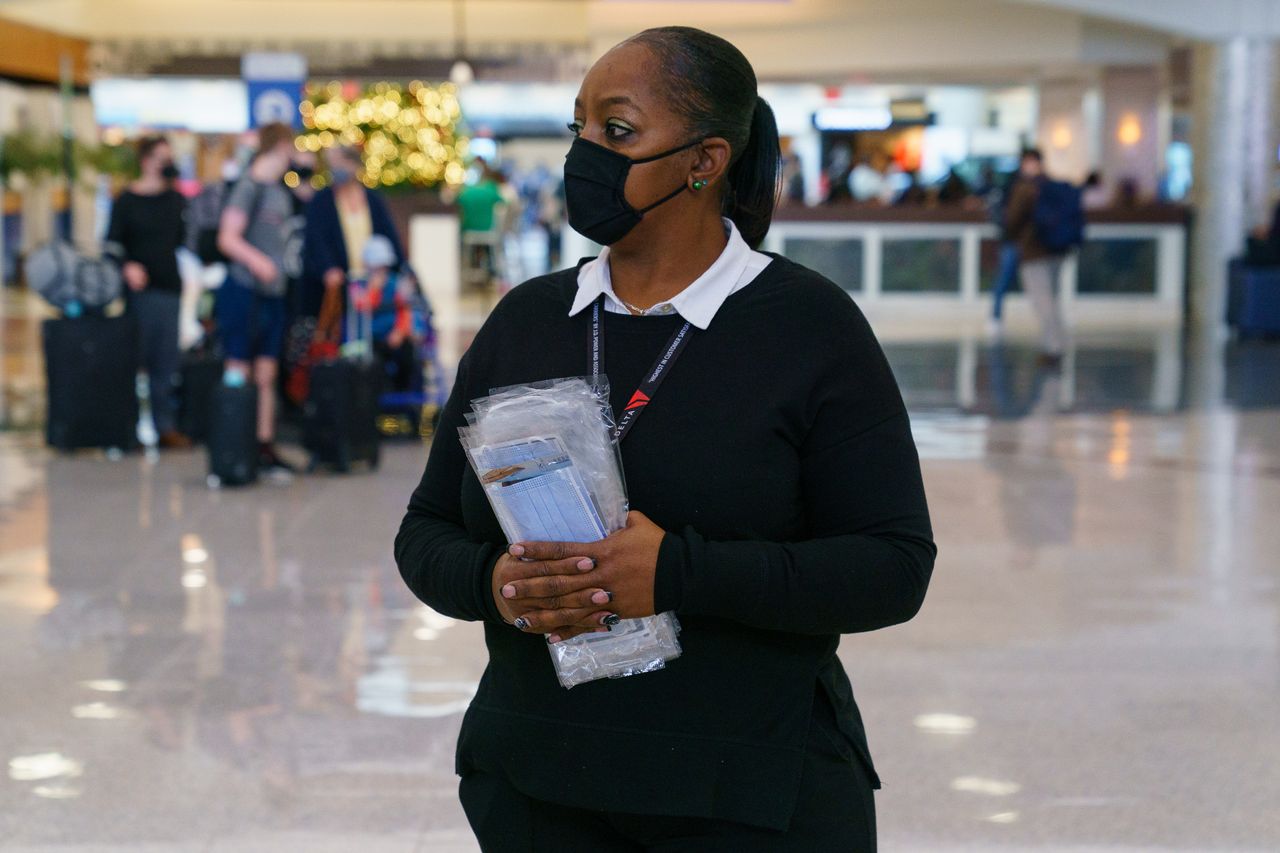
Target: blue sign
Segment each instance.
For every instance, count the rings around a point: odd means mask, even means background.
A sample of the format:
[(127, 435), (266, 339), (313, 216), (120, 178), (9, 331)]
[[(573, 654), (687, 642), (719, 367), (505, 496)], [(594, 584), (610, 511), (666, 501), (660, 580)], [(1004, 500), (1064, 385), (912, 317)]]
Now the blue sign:
[(297, 54), (250, 53), (242, 57), (242, 74), (247, 86), (250, 128), (258, 128), (271, 123), (280, 122), (301, 129), (300, 105), (307, 71), (305, 58)]
[(248, 92), (249, 116), (249, 128), (256, 129), (268, 124), (279, 122), (301, 129), (300, 105), (303, 91), (302, 81), (255, 81), (251, 80), (246, 82)]

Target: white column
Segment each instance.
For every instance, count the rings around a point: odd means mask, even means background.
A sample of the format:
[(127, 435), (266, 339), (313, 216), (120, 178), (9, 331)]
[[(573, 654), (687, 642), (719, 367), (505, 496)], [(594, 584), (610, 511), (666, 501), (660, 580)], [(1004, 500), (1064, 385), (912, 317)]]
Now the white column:
[(1273, 202), (1273, 186), (1280, 135), (1277, 131), (1276, 98), (1276, 76), (1277, 68), (1276, 43), (1254, 39), (1249, 45), (1247, 77), (1250, 91), (1245, 116), (1245, 153), (1246, 167), (1245, 199), (1247, 221), (1250, 227), (1270, 224)]
[(1198, 329), (1212, 342), (1220, 337), (1224, 317), (1227, 261), (1241, 250), (1247, 225), (1245, 197), (1246, 170), (1245, 157), (1246, 117), (1252, 92), (1249, 76), (1250, 41), (1242, 35), (1196, 52), (1198, 82), (1196, 113), (1197, 136), (1195, 192), (1198, 212), (1194, 254), (1195, 262), (1191, 301), (1192, 316)]

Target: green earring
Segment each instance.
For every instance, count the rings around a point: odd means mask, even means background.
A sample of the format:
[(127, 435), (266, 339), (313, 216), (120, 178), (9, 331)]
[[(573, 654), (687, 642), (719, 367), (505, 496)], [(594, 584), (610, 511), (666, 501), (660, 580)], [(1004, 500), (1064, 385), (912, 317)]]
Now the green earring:
[(700, 190), (706, 186), (706, 182), (702, 180), (695, 180), (692, 185), (692, 187), (695, 191)]

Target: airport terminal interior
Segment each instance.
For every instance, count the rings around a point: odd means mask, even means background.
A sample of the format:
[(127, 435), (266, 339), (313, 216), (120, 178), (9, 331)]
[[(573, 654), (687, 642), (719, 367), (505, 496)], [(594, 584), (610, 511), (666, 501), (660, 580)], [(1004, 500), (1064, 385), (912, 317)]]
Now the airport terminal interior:
[[(613, 45), (650, 26), (693, 25), (729, 39), (749, 58), (776, 117), (783, 152), (778, 208), (761, 248), (815, 269), (845, 290), (868, 318), (909, 408), (938, 554), (923, 609), (906, 624), (841, 637), (838, 654), (853, 685), (882, 787), (874, 797), (882, 851), (1271, 851), (1280, 849), (1280, 112), (1280, 1), (1264, 0), (755, 0), (679, 3), (628, 0), (0, 0), (0, 256), (0, 851), (324, 851), (479, 852), (459, 799), (454, 756), (460, 725), (488, 662), (483, 625), (442, 616), (414, 597), (398, 571), (392, 543), (433, 443), (458, 439), (434, 427), (463, 355), (497, 303), (527, 280), (601, 251), (568, 224), (562, 169), (582, 75)], [(294, 126), (285, 187), (299, 208), (342, 182), (341, 156), (354, 156), (368, 193), (381, 198), (403, 262), (394, 322), (416, 323), (406, 384), (374, 400), (375, 461), (331, 465), (311, 439), (316, 407), (298, 399), (289, 374), (308, 367), (317, 320), (298, 282), (282, 351), (276, 447), (284, 462), (244, 486), (214, 475), (204, 439), (218, 415), (192, 402), (201, 365), (225, 384), (214, 306), (229, 274), (198, 247), (200, 199), (248, 169), (262, 126)], [(41, 253), (60, 240), (91, 270), (108, 239), (114, 200), (146, 166), (138, 142), (162, 133), (187, 218), (174, 289), (178, 427), (167, 429), (145, 368), (125, 366), (131, 412), (125, 439), (72, 439), (58, 429), (69, 404), (51, 341), (59, 324), (126, 323), (117, 298), (99, 316), (41, 286)], [(1005, 268), (1004, 201), (1029, 149), (1038, 149), (1045, 174), (1074, 190), (1084, 226), (1053, 282), (1066, 345), (1045, 337), (1040, 309)], [(87, 372), (70, 397), (102, 399), (106, 369)], [(105, 423), (107, 403), (81, 423)]]

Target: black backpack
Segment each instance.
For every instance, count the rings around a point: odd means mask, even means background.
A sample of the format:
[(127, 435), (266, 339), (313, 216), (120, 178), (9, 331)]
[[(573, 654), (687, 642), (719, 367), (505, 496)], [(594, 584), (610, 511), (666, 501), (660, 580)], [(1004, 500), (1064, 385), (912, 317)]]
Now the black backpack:
[(1083, 244), (1085, 221), (1081, 189), (1071, 184), (1058, 181), (1046, 180), (1041, 182), (1039, 194), (1033, 214), (1033, 220), (1037, 239), (1052, 254), (1062, 254)]

